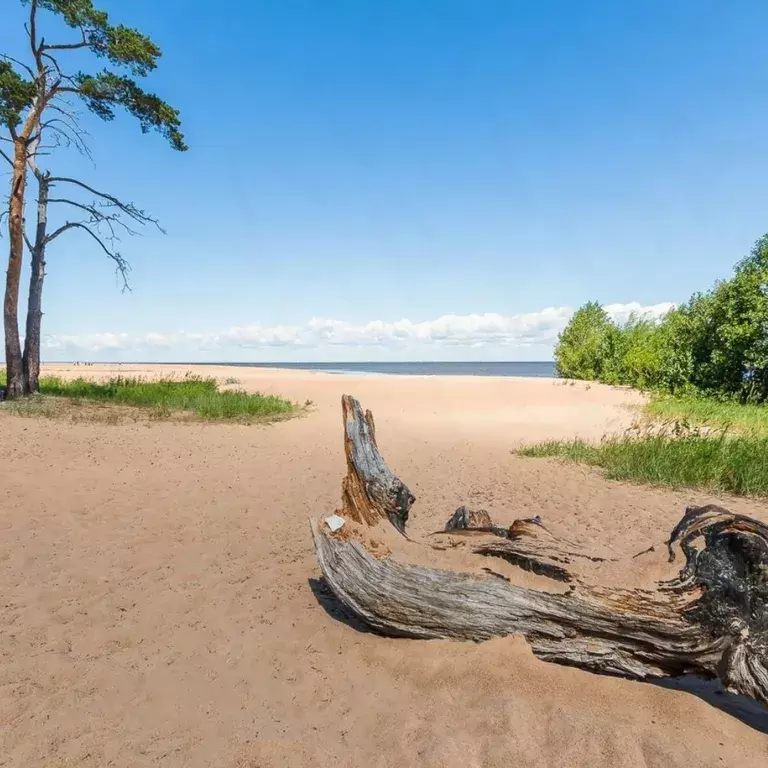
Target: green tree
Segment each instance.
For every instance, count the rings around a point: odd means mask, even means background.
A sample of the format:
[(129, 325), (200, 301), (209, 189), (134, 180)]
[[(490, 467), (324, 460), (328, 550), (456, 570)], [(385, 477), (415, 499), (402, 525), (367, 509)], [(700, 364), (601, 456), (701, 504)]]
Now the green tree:
[(695, 295), (680, 311), (685, 320), (678, 332), (681, 336), (681, 344), (689, 344), (691, 351), (691, 383), (705, 393), (738, 397), (744, 400), (763, 402), (768, 398), (768, 236), (763, 236), (754, 246), (749, 256), (737, 264), (734, 275), (731, 279), (718, 282), (708, 293)]
[(647, 388), (657, 387), (673, 393), (680, 393), (692, 387), (693, 359), (692, 346), (694, 335), (690, 320), (683, 308), (675, 308), (668, 313), (658, 325), (652, 344), (658, 369), (655, 371), (649, 370)]
[(579, 309), (559, 338), (555, 351), (556, 368), (561, 376), (598, 381), (614, 385), (625, 385), (643, 389), (681, 385), (683, 379), (670, 375), (673, 369), (670, 360), (674, 353), (670, 340), (666, 318), (662, 323), (636, 314), (621, 326), (613, 323), (599, 304), (590, 302)]
[(663, 389), (673, 393), (689, 390), (713, 396), (735, 398), (752, 402), (768, 402), (768, 234), (756, 242), (749, 255), (736, 265), (733, 277), (719, 282), (708, 292), (695, 294), (685, 303), (668, 313), (660, 322), (634, 316), (621, 327), (612, 324), (599, 304), (592, 302), (579, 309), (560, 337), (554, 354), (559, 375), (632, 386), (643, 389)]
[(618, 326), (612, 329), (608, 353), (601, 378), (605, 383), (627, 385), (643, 389), (648, 388), (654, 379), (658, 366), (658, 325), (652, 321), (633, 314), (623, 326)]
[(559, 375), (566, 378), (597, 380), (603, 377), (614, 336), (615, 325), (611, 321), (604, 309), (598, 302), (589, 302), (576, 311), (566, 327), (559, 335), (555, 351), (555, 365)]
[[(156, 68), (161, 52), (153, 41), (138, 30), (111, 22), (107, 13), (95, 8), (91, 0), (20, 0), (30, 9), (25, 31), (31, 56), (29, 64), (0, 53), (0, 125), (9, 135), (0, 134), (0, 140), (9, 145), (8, 152), (0, 146), (0, 155), (12, 168), (8, 211), (9, 255), (4, 306), (4, 323), (8, 397), (18, 397), (27, 391), (18, 324), (18, 301), (25, 240), (24, 217), (28, 167), (40, 150), (43, 134), (52, 134), (70, 143), (73, 139), (72, 114), (66, 101), (70, 96), (81, 100), (89, 111), (105, 121), (113, 120), (117, 109), (124, 110), (137, 119), (143, 132), (157, 131), (177, 150), (186, 150), (178, 111), (154, 94), (143, 89), (138, 82)], [(41, 10), (57, 16), (74, 32), (74, 40), (50, 43), (40, 32)], [(82, 51), (107, 63), (100, 71), (67, 71), (60, 60), (60, 53)]]

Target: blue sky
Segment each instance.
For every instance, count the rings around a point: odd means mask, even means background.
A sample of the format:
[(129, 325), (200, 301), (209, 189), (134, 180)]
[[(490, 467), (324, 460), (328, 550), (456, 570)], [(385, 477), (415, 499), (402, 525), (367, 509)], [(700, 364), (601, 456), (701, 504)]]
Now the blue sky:
[[(768, 5), (758, 0), (682, 0), (615, 3), (561, 0), (237, 0), (216, 4), (195, 0), (101, 2), (116, 20), (148, 31), (165, 52), (159, 68), (146, 83), (181, 110), (190, 151), (174, 154), (157, 135), (143, 135), (127, 116), (107, 125), (87, 118), (95, 164), (66, 152), (49, 159), (55, 173), (74, 173), (153, 212), (169, 232), (125, 240), (121, 249), (132, 265), (133, 293), (120, 294), (110, 264), (79, 235), (58, 239), (49, 252), (44, 325), (46, 359), (230, 360), (549, 359), (554, 338), (573, 307), (598, 299), (622, 317), (633, 306), (662, 308), (723, 277), (768, 227), (765, 204), (768, 137)], [(24, 55), (21, 5), (13, 0), (3, 10), (0, 50)], [(86, 67), (81, 54), (69, 55), (73, 68)]]

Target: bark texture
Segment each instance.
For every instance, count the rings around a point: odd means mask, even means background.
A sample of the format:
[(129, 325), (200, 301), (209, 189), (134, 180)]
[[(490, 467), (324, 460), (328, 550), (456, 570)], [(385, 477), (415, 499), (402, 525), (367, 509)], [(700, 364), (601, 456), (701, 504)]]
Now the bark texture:
[(26, 173), (27, 151), (26, 142), (18, 138), (14, 144), (14, 158), (9, 206), (9, 255), (4, 302), (4, 327), (7, 382), (6, 397), (15, 398), (24, 394), (24, 381), (22, 355), (18, 322), (18, 304), (24, 245), (24, 198), (26, 187)]
[(388, 520), (403, 534), (409, 513), (415, 499), (406, 485), (396, 477), (383, 460), (376, 443), (374, 419), (370, 411), (363, 412), (359, 402), (351, 397), (345, 396), (341, 399), (344, 422), (345, 450), (347, 461), (347, 473), (342, 486), (342, 506), (340, 513), (360, 523), (375, 525), (383, 518)]
[[(393, 636), (483, 641), (498, 635), (523, 634), (535, 654), (546, 660), (637, 679), (693, 674), (719, 678), (727, 688), (768, 705), (768, 526), (712, 505), (688, 508), (668, 540), (671, 561), (681, 550), (686, 560), (677, 578), (651, 589), (621, 589), (588, 584), (578, 572), (578, 563), (598, 557), (549, 533), (538, 518), (516, 521), (507, 529), (494, 526), (488, 515), (461, 508), (448, 520), (446, 535), (467, 537), (476, 554), (503, 557), (514, 564), (571, 585), (568, 593), (560, 594), (516, 586), (496, 577), (485, 577), (400, 563), (393, 558), (374, 558), (358, 541), (333, 534), (315, 520), (311, 522), (317, 557), (326, 582), (337, 598), (375, 630)], [(374, 523), (387, 516), (402, 533), (407, 519), (399, 502), (405, 489), (410, 507), (414, 498), (385, 465), (375, 444), (372, 418), (350, 397), (343, 398), (348, 471), (344, 484), (345, 505), (342, 514), (355, 512), (357, 522)], [(354, 506), (345, 503), (352, 485)]]
[(38, 191), (37, 222), (35, 240), (32, 248), (31, 267), (23, 358), (23, 367), (25, 386), (27, 393), (39, 392), (40, 355), (42, 312), (42, 299), (45, 274), (45, 257), (47, 230), (47, 219), (49, 188), (49, 174), (37, 172)]
[(577, 572), (579, 560), (602, 562), (608, 558), (588, 551), (578, 544), (555, 536), (548, 530), (539, 517), (515, 520), (508, 528), (494, 526), (487, 511), (474, 511), (461, 506), (448, 521), (444, 531), (436, 532), (433, 536), (445, 535), (470, 537), (478, 541), (470, 545), (474, 554), (499, 557), (522, 569), (563, 582), (571, 582), (578, 578)]

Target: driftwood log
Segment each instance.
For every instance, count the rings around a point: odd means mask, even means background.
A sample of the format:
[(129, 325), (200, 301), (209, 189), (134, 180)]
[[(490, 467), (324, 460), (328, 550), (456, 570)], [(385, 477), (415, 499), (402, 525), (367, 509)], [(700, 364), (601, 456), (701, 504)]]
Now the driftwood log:
[[(374, 630), (387, 635), (417, 638), (445, 638), (480, 641), (494, 637), (522, 633), (536, 656), (546, 660), (638, 679), (694, 674), (720, 679), (726, 688), (768, 705), (768, 526), (712, 505), (688, 508), (667, 542), (671, 562), (681, 550), (686, 560), (677, 577), (650, 590), (611, 588), (587, 584), (579, 572), (579, 564), (598, 559), (575, 544), (555, 537), (538, 518), (516, 521), (508, 528), (495, 527), (488, 514), (459, 507), (440, 534), (465, 537), (476, 554), (502, 558), (519, 567), (566, 584), (569, 590), (563, 594), (516, 586), (506, 580), (400, 563), (393, 557), (374, 557), (354, 538), (331, 533), (323, 523), (311, 521), (317, 557), (325, 580), (336, 598)], [(403, 534), (414, 496), (386, 465), (377, 447), (373, 420), (352, 397), (343, 397), (347, 475), (343, 484), (343, 505), (338, 514), (368, 526), (387, 520)]]

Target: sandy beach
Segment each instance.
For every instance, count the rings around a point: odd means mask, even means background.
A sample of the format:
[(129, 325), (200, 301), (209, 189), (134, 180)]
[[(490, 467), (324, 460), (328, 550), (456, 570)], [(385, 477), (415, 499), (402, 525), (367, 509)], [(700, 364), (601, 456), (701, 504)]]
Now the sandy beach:
[[(0, 415), (5, 447), (0, 528), (0, 766), (137, 766), (265, 768), (275, 766), (455, 766), (586, 767), (765, 766), (768, 762), (768, 713), (696, 680), (668, 687), (599, 676), (535, 660), (522, 639), (510, 638), (479, 644), (386, 639), (362, 630), (335, 608), (319, 579), (307, 519), (336, 509), (344, 470), (340, 397), (351, 393), (375, 414), (379, 447), (390, 465), (418, 497), (411, 516), (414, 536), (438, 529), (460, 504), (486, 508), (499, 523), (538, 514), (549, 524), (627, 557), (664, 540), (687, 504), (715, 502), (765, 520), (766, 506), (756, 501), (620, 484), (580, 467), (517, 457), (512, 449), (524, 442), (577, 436), (595, 440), (631, 425), (641, 398), (629, 391), (545, 379), (353, 376), (250, 368), (136, 365), (79, 367), (48, 365), (44, 372), (67, 376), (158, 375), (189, 370), (311, 405), (305, 416), (260, 426), (140, 421), (115, 425)], [(636, 576), (662, 566), (654, 559), (635, 562)]]

